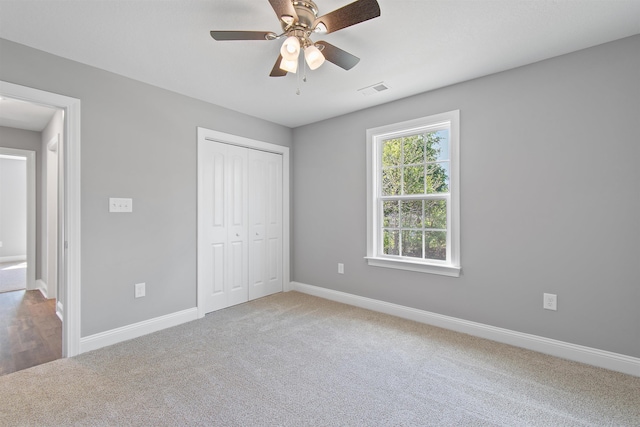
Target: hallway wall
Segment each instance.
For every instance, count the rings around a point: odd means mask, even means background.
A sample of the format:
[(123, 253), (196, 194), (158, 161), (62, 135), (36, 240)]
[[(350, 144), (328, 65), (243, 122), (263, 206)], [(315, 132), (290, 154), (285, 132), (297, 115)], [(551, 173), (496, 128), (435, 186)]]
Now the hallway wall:
[[(42, 177), (42, 159), (41, 136), (40, 132), (4, 127), (0, 126), (0, 147), (35, 151), (36, 155), (36, 200), (41, 200), (42, 189), (42, 185), (41, 181)], [(40, 267), (42, 256), (40, 247), (42, 239), (40, 227), (36, 227), (36, 279), (40, 277)], [(36, 210), (36, 224), (40, 224), (42, 216), (41, 204), (37, 203)]]

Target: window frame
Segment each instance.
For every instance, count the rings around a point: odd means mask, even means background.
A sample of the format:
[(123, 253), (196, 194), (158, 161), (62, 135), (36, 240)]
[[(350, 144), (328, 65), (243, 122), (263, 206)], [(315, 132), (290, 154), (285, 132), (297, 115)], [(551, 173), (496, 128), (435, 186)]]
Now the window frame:
[[(461, 270), (460, 251), (460, 158), (459, 109), (447, 112), (428, 116), (374, 128), (366, 129), (367, 173), (367, 257), (368, 265), (379, 267), (392, 268), (455, 277), (459, 277)], [(443, 261), (428, 259), (405, 257), (394, 255), (386, 255), (382, 253), (382, 201), (386, 199), (381, 193), (381, 178), (382, 174), (381, 149), (383, 141), (424, 132), (441, 129), (446, 125), (449, 129), (449, 193), (441, 193), (420, 195), (420, 199), (447, 199), (447, 260)], [(400, 195), (392, 198), (402, 200), (415, 198), (415, 196)]]

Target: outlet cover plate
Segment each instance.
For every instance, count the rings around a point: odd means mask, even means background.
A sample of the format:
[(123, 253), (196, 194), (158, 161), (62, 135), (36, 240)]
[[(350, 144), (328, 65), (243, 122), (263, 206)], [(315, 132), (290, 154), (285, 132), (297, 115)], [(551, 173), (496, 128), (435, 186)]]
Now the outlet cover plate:
[(134, 285), (135, 293), (135, 298), (137, 298), (144, 297), (146, 293), (145, 284), (146, 283), (138, 283)]
[(544, 293), (543, 296), (543, 307), (544, 309), (556, 311), (557, 309), (557, 295), (555, 294)]

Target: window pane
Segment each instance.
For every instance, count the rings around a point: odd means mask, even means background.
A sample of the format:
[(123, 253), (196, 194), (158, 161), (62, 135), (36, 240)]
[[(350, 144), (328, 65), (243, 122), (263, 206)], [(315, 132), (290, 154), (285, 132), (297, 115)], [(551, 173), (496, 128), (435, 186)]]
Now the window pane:
[(429, 228), (446, 229), (447, 205), (445, 200), (425, 200), (424, 221), (424, 227)]
[(383, 227), (395, 228), (399, 227), (399, 201), (383, 201)]
[(432, 162), (444, 160), (449, 160), (449, 130), (442, 130), (436, 132), (428, 133), (426, 136), (426, 141), (427, 161)]
[(414, 135), (407, 137), (403, 138), (403, 151), (404, 159), (403, 164), (407, 165), (412, 164), (424, 164), (425, 160), (424, 154), (425, 146), (424, 135)]
[(404, 179), (403, 194), (407, 195), (414, 194), (424, 194), (425, 190), (424, 185), (425, 179), (425, 169), (423, 165), (419, 166), (411, 166), (403, 168), (404, 174)]
[(422, 258), (422, 241), (423, 235), (422, 231), (412, 231), (402, 230), (402, 256), (420, 258)]
[(401, 173), (399, 168), (388, 168), (382, 170), (382, 195), (400, 195), (401, 182), (400, 177), (401, 177)]
[(399, 166), (401, 163), (401, 139), (392, 139), (382, 142), (382, 167), (385, 168), (391, 166)]
[(446, 232), (442, 231), (433, 231), (429, 232), (425, 232), (425, 247), (426, 251), (425, 258), (430, 259), (442, 260), (446, 260)]
[(427, 175), (426, 179), (427, 183), (427, 193), (445, 193), (449, 192), (449, 162), (431, 163), (427, 165)]
[(383, 253), (389, 255), (399, 255), (399, 230), (383, 230)]
[(411, 200), (407, 201), (401, 201), (402, 223), (401, 228), (422, 228), (422, 219), (423, 211), (422, 200)]

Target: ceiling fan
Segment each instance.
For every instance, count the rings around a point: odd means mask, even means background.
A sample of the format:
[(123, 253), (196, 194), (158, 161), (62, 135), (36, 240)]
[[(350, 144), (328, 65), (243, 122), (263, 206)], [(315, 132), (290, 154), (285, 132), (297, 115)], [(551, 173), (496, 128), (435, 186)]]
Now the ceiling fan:
[(312, 42), (311, 37), (313, 33), (328, 34), (365, 21), (380, 16), (380, 8), (376, 0), (358, 0), (322, 16), (318, 17), (318, 9), (313, 0), (268, 0), (279, 19), (283, 30), (281, 34), (262, 31), (210, 31), (210, 35), (217, 41), (248, 40), (273, 40), (285, 38), (278, 57), (269, 76), (278, 77), (284, 76), (289, 72), (296, 73), (298, 67), (300, 52), (304, 52), (305, 61), (311, 70), (315, 70), (326, 60), (346, 70), (351, 69), (359, 62), (359, 58), (325, 41)]

